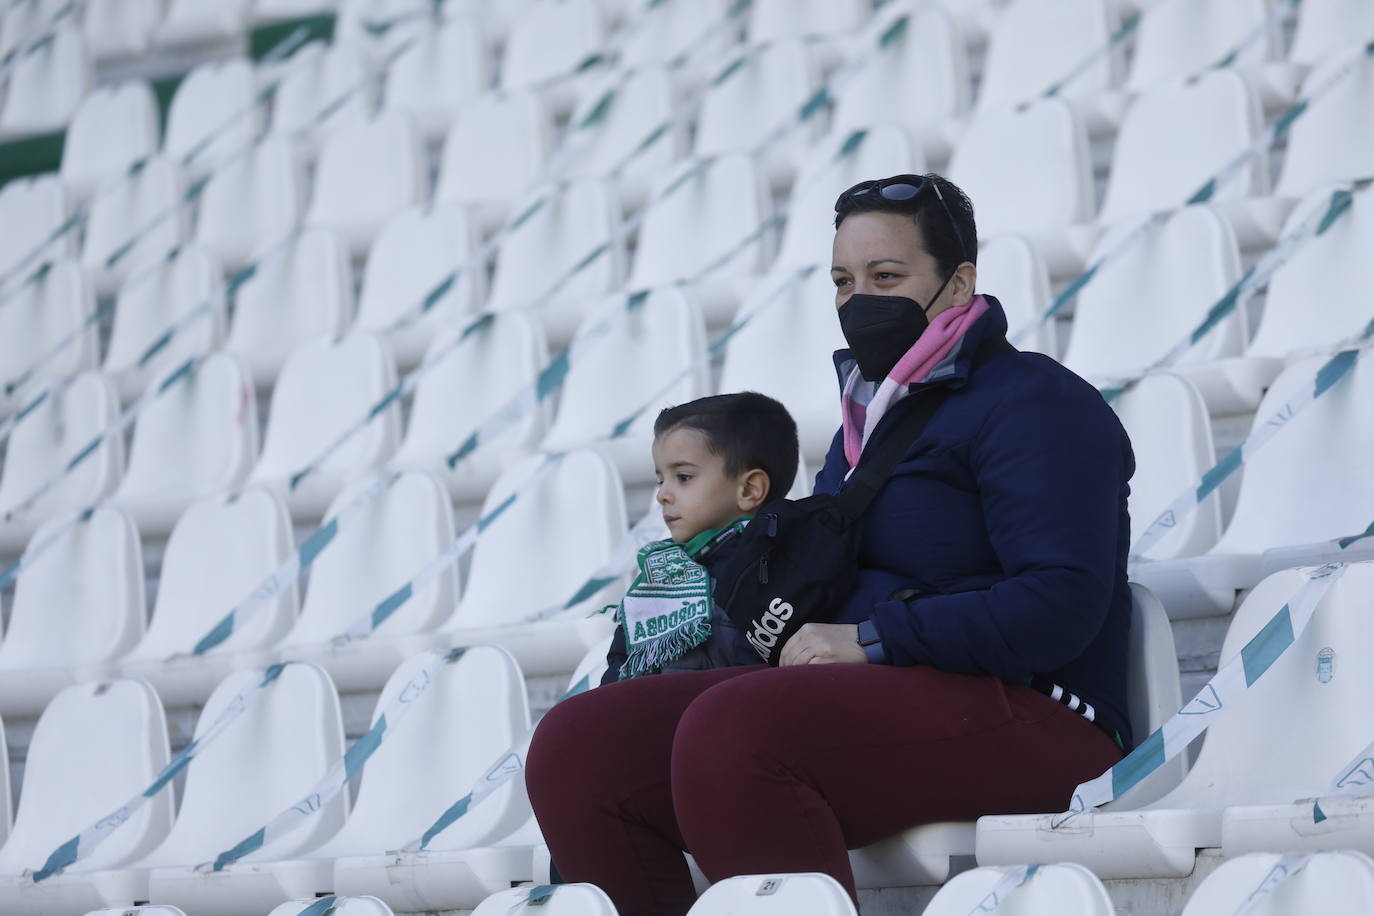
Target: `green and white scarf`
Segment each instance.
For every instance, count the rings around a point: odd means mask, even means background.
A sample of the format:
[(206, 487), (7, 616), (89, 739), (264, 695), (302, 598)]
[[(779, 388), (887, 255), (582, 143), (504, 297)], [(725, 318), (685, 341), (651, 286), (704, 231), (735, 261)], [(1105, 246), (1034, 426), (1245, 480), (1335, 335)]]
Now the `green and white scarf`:
[(705, 547), (722, 534), (744, 528), (749, 518), (740, 518), (723, 529), (703, 531), (684, 544), (668, 539), (653, 542), (640, 549), (637, 558), (639, 572), (616, 612), (616, 618), (625, 635), (627, 657), (618, 676), (622, 680), (656, 672), (705, 642), (710, 638), (713, 606), (711, 581), (708, 570), (694, 559)]

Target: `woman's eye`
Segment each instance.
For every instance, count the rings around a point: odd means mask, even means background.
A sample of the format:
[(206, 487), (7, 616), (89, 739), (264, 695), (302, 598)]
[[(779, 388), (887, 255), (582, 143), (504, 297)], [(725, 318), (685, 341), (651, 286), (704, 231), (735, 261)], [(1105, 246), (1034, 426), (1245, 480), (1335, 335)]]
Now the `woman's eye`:
[(892, 279), (896, 276), (894, 274), (887, 272), (881, 272), (876, 275), (876, 280), (883, 281)]
[(849, 282), (848, 278), (834, 278), (834, 283), (837, 288), (842, 288)]

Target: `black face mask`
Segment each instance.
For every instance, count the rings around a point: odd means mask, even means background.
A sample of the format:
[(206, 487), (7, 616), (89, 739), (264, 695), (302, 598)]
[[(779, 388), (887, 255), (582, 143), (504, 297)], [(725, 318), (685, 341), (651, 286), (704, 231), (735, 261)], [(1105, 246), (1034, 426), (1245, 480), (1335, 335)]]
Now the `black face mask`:
[[(926, 309), (909, 297), (865, 294), (854, 294), (839, 308), (838, 313), (842, 331), (864, 379), (871, 382), (881, 382), (904, 354), (910, 349), (929, 326)], [(933, 305), (949, 281), (948, 277), (931, 299)]]

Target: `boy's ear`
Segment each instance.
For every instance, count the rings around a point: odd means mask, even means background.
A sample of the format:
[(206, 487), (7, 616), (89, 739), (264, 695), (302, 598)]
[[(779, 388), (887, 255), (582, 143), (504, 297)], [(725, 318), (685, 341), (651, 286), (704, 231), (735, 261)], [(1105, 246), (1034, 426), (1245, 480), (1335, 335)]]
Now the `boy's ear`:
[(737, 504), (741, 512), (752, 513), (768, 499), (770, 487), (770, 480), (766, 471), (756, 468), (745, 472), (738, 478)]

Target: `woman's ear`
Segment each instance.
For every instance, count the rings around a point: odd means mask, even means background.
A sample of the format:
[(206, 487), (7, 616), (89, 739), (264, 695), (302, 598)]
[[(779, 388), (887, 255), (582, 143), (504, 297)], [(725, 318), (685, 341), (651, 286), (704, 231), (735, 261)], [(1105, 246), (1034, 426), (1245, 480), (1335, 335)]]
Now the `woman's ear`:
[(770, 487), (770, 480), (766, 471), (756, 468), (745, 472), (738, 478), (737, 499), (737, 504), (740, 511), (744, 513), (752, 513), (768, 499)]

